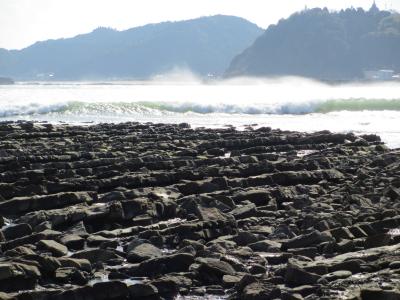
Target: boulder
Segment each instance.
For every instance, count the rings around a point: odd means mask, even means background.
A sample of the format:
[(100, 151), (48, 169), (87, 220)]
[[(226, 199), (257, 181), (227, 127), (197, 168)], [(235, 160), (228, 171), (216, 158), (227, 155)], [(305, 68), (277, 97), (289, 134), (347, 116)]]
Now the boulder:
[(253, 203), (257, 206), (264, 206), (268, 204), (271, 198), (271, 196), (267, 191), (263, 190), (249, 190), (251, 191), (247, 191), (239, 193), (234, 196), (234, 200), (238, 202), (241, 202), (247, 200)]
[(61, 265), (58, 259), (52, 256), (44, 255), (40, 255), (34, 254), (32, 255), (28, 255), (24, 256), (24, 259), (32, 262), (36, 262), (41, 272), (47, 274), (54, 274), (54, 273)]
[(68, 254), (68, 248), (61, 244), (53, 240), (42, 240), (38, 242), (38, 248), (46, 250), (50, 252), (55, 256), (58, 257), (64, 256)]
[(316, 284), (319, 279), (321, 278), (319, 275), (305, 271), (297, 266), (293, 265), (288, 265), (285, 275), (285, 284), (290, 285), (288, 286), (294, 287), (303, 285)]
[(79, 285), (83, 285), (87, 283), (89, 281), (88, 280), (83, 273), (77, 269), (73, 267), (61, 267), (63, 268), (58, 268), (55, 273), (54, 278), (57, 282), (64, 284), (70, 283)]
[(269, 283), (255, 282), (246, 286), (242, 292), (240, 296), (240, 300), (255, 300), (274, 299), (279, 298), (281, 294), (281, 290), (276, 286)]
[(80, 259), (68, 257), (62, 257), (58, 259), (59, 262), (62, 267), (70, 267), (82, 270), (88, 272), (89, 274), (92, 270), (91, 264), (89, 260), (85, 259)]
[(2, 263), (0, 266), (0, 287), (1, 291), (6, 292), (12, 292), (31, 289), (35, 288), (37, 281), (41, 276), (41, 272), (39, 270), (36, 266), (32, 265), (17, 263)]
[(4, 254), (7, 256), (13, 257), (14, 256), (20, 256), (31, 255), (35, 255), (35, 252), (30, 248), (23, 246), (18, 246), (11, 250), (6, 251)]
[(248, 218), (256, 215), (257, 211), (256, 205), (253, 203), (248, 203), (250, 204), (238, 206), (229, 213), (234, 216), (236, 220)]
[(110, 250), (104, 249), (86, 249), (88, 250), (83, 250), (75, 253), (70, 257), (74, 258), (83, 259), (87, 259), (91, 263), (93, 264), (99, 262), (107, 262), (111, 260), (117, 260), (122, 262), (123, 258), (115, 253), (115, 252)]
[(349, 277), (352, 276), (352, 272), (348, 271), (337, 271), (330, 273), (326, 274), (321, 277), (322, 280), (325, 280), (329, 282), (338, 280), (339, 279), (344, 279)]
[(241, 276), (237, 275), (224, 275), (222, 279), (222, 283), (223, 287), (227, 288), (231, 288), (235, 286), (241, 279)]
[(163, 255), (162, 254), (161, 250), (151, 244), (145, 243), (143, 243), (130, 250), (127, 256), (128, 263), (129, 262), (134, 263), (138, 263), (148, 259), (161, 257)]
[(221, 221), (226, 222), (232, 217), (230, 217), (223, 213), (217, 208), (213, 207), (209, 208), (198, 206), (197, 205), (196, 214), (201, 221), (212, 221), (216, 222)]
[(197, 272), (201, 281), (209, 284), (216, 283), (222, 283), (223, 275), (233, 275), (236, 273), (233, 267), (227, 262), (212, 258), (198, 258), (196, 261), (199, 265)]
[(248, 247), (252, 249), (253, 251), (262, 252), (280, 252), (280, 251), (282, 244), (276, 241), (268, 240), (262, 240), (248, 245)]
[(386, 234), (382, 233), (384, 234), (380, 234), (367, 237), (365, 241), (365, 249), (378, 247), (389, 245), (392, 239), (392, 237), (390, 234)]
[(160, 277), (156, 279), (151, 281), (151, 284), (155, 286), (157, 289), (160, 295), (166, 298), (168, 298), (175, 295), (181, 290), (189, 290), (192, 284), (192, 280), (189, 278), (185, 276), (181, 275), (176, 275), (168, 274)]
[(299, 248), (303, 248), (318, 244), (325, 241), (329, 241), (330, 239), (329, 237), (323, 234), (318, 231), (313, 231), (313, 232), (295, 237), (282, 243), (282, 249), (286, 250), (287, 249)]
[(95, 283), (92, 288), (90, 294), (94, 299), (99, 300), (114, 300), (125, 299), (129, 297), (129, 290), (126, 284), (122, 282), (118, 281), (109, 281), (107, 282), (103, 282)]
[(60, 242), (68, 248), (68, 249), (73, 250), (80, 250), (84, 248), (85, 243), (85, 239), (78, 235), (72, 234), (68, 234), (66, 235), (65, 235), (60, 238)]
[(139, 299), (144, 298), (157, 299), (158, 297), (158, 290), (154, 285), (150, 284), (140, 283), (139, 283), (128, 286), (129, 294), (132, 299)]
[(261, 236), (250, 232), (244, 231), (239, 231), (237, 235), (233, 239), (239, 246), (243, 246), (254, 243), (255, 243), (263, 238)]
[(164, 274), (176, 272), (184, 272), (188, 271), (189, 267), (194, 261), (194, 257), (192, 254), (184, 253), (179, 253), (175, 254), (168, 255), (161, 257), (149, 259), (140, 263), (137, 272), (139, 276), (152, 276), (160, 274)]
[(1, 230), (6, 240), (11, 240), (19, 238), (25, 236), (29, 235), (32, 233), (32, 229), (30, 225), (28, 224), (23, 223), (19, 224), (16, 224), (10, 225), (6, 227)]

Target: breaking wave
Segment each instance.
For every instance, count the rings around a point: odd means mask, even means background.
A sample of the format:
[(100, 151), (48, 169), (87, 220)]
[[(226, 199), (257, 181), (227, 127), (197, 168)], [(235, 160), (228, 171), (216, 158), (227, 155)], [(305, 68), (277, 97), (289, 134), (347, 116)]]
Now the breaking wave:
[(247, 114), (251, 115), (266, 114), (270, 114), (283, 115), (288, 114), (297, 115), (317, 113), (325, 113), (345, 111), (400, 111), (400, 99), (333, 99), (327, 100), (297, 102), (271, 103), (267, 104), (253, 103), (244, 104), (210, 103), (178, 102), (153, 102), (149, 101), (133, 102), (88, 102), (74, 101), (59, 103), (48, 104), (44, 103), (10, 104), (6, 106), (0, 107), (0, 117), (4, 118), (15, 116), (52, 114), (59, 115), (78, 115), (82, 114), (87, 115), (109, 115), (122, 116), (150, 114), (160, 115), (167, 114), (187, 113), (206, 114), (214, 113), (229, 114)]

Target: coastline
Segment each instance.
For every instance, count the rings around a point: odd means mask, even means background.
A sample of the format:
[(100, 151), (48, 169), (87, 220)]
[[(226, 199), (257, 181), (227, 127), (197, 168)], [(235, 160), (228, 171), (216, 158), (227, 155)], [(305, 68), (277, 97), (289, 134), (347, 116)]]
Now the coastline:
[[(305, 133), (260, 127), (238, 131), (231, 127), (217, 129), (191, 128), (188, 123), (175, 124), (129, 123), (84, 125), (21, 122), (0, 122), (0, 196), (2, 268), (0, 287), (10, 299), (84, 299), (88, 295), (96, 299), (192, 299), (196, 297), (243, 299), (262, 299), (266, 298), (299, 299), (307, 296), (311, 299), (353, 299), (370, 295), (377, 297), (400, 294), (393, 280), (400, 280), (398, 246), (400, 183), (399, 179), (400, 151), (387, 148), (376, 135), (362, 135), (331, 133), (327, 131)], [(369, 280), (379, 276), (379, 281)]]
[(15, 83), (13, 79), (6, 77), (0, 77), (0, 85), (14, 85)]

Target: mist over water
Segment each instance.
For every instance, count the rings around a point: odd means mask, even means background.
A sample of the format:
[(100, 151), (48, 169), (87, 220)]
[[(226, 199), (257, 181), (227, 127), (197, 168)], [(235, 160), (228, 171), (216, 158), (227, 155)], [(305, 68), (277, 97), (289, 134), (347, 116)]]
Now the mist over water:
[(307, 79), (291, 77), (271, 79), (261, 78), (239, 78), (224, 80), (214, 80), (204, 81), (191, 74), (174, 74), (161, 76), (148, 81), (139, 81), (99, 83), (93, 82), (29, 83), (6, 87), (1, 91), (0, 100), (47, 104), (71, 102), (73, 101), (110, 103), (121, 102), (147, 102), (208, 105), (212, 106), (223, 105), (251, 106), (255, 108), (260, 107), (290, 105), (305, 106), (322, 101), (346, 99), (382, 99), (389, 100), (400, 99), (400, 82), (360, 83), (351, 83), (339, 85), (331, 85)]
[(156, 122), (187, 122), (195, 126), (223, 126), (229, 124), (240, 127), (249, 124), (292, 130), (313, 131), (326, 129), (337, 132), (378, 133), (393, 147), (400, 147), (400, 130), (398, 125), (400, 120), (400, 82), (351, 83), (332, 85), (302, 78), (291, 77), (279, 78), (239, 78), (223, 80), (210, 79), (205, 81), (188, 72), (175, 71), (146, 81), (112, 82), (35, 82), (19, 83), (13, 86), (0, 86), (0, 120), (11, 120), (22, 119), (31, 120), (77, 122), (121, 122), (125, 121)]

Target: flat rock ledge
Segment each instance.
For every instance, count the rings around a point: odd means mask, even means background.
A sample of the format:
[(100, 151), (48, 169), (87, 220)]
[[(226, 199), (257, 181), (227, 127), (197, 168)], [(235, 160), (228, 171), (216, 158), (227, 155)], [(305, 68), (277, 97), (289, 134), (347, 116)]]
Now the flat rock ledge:
[(270, 299), (400, 299), (400, 150), (388, 149), (376, 135), (339, 134), (326, 131), (307, 133), (276, 130), (249, 126), (241, 132), (230, 126), (219, 129), (192, 128), (187, 124), (141, 124), (137, 123), (73, 125), (25, 122), (0, 122), (0, 299), (80, 300), (177, 299), (238, 299), (247, 300)]

